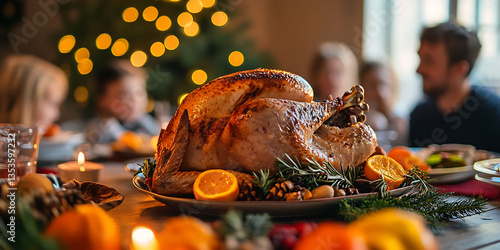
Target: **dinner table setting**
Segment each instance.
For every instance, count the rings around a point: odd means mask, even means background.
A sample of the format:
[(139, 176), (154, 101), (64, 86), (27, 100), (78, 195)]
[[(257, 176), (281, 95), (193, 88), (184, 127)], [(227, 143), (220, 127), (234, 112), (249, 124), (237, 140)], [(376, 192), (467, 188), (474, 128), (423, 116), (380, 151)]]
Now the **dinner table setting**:
[(257, 69), (235, 73), (215, 79), (187, 95), (168, 124), (155, 136), (147, 136), (128, 131), (116, 142), (99, 145), (88, 144), (80, 133), (66, 131), (56, 137), (39, 139), (35, 128), (17, 124), (0, 124), (1, 159), (7, 164), (0, 183), (1, 249), (496, 249), (500, 248), (500, 154), (461, 144), (433, 144), (419, 149), (398, 145), (383, 149), (378, 145), (375, 132), (365, 122), (368, 107), (364, 100), (364, 88), (356, 84), (340, 97), (322, 102), (312, 102), (312, 91), (305, 80), (293, 74), (278, 70)]

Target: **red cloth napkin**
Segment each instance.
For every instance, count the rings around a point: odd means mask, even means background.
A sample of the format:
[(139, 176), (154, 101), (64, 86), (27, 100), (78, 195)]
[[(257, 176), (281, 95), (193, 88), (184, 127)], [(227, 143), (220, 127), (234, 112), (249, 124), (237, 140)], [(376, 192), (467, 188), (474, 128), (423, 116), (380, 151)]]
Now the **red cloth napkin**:
[(481, 196), (490, 199), (500, 199), (500, 188), (492, 186), (474, 179), (472, 179), (467, 181), (455, 184), (449, 184), (437, 185), (439, 184), (434, 185), (438, 190), (440, 192), (454, 192), (455, 194), (471, 196), (472, 195), (477, 196)]
[(48, 168), (38, 167), (36, 172), (40, 174), (53, 174), (58, 175), (58, 172), (56, 168)]

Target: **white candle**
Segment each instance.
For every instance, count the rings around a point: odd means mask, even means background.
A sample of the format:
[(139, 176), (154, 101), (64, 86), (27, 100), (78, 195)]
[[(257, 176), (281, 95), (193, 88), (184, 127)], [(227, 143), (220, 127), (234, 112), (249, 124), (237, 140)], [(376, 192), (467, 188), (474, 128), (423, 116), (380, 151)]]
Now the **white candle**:
[(157, 250), (159, 249), (159, 245), (155, 235), (153, 231), (150, 229), (146, 227), (142, 226), (138, 226), (133, 229), (132, 236), (132, 249), (137, 250)]
[(59, 175), (64, 182), (71, 181), (69, 180), (75, 179), (80, 182), (87, 181), (98, 181), (100, 170), (105, 166), (102, 164), (85, 161), (85, 157), (83, 153), (79, 152), (77, 161), (72, 161), (64, 163), (58, 165)]

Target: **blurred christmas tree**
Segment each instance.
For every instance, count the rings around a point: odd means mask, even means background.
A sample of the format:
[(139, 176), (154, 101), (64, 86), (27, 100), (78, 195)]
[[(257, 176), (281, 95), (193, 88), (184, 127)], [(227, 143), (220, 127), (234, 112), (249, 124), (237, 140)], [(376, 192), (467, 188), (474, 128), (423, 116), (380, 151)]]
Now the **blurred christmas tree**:
[(149, 74), (148, 85), (148, 92), (153, 99), (167, 101), (173, 104), (179, 103), (185, 95), (200, 85), (219, 76), (241, 70), (263, 67), (268, 67), (271, 61), (268, 56), (254, 51), (252, 42), (243, 38), (247, 24), (228, 25), (232, 15), (236, 15), (234, 6), (227, 2), (212, 0), (191, 0), (187, 1), (119, 0), (97, 1), (76, 0), (61, 6), (64, 23), (63, 32), (57, 37), (60, 56), (60, 64), (70, 77), (70, 97), (82, 107), (92, 110), (93, 96), (92, 73), (115, 58), (127, 58), (134, 66), (146, 68)]

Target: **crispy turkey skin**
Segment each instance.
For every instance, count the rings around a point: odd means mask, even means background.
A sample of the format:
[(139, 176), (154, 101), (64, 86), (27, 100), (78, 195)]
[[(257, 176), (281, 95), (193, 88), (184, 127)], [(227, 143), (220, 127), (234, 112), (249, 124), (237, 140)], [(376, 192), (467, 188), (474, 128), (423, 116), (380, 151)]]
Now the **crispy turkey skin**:
[[(192, 193), (192, 183), (200, 171), (214, 168), (232, 170), (239, 179), (247, 179), (252, 177), (243, 173), (252, 173), (262, 169), (268, 169), (276, 173), (275, 160), (283, 157), (287, 154), (302, 160), (312, 159), (322, 163), (329, 162), (336, 168), (343, 166), (358, 166), (373, 152), (377, 144), (375, 134), (371, 128), (361, 122), (356, 122), (356, 117), (345, 112), (341, 115), (337, 115), (342, 109), (364, 104), (362, 87), (354, 87), (341, 98), (319, 102), (313, 102), (313, 90), (303, 78), (294, 74), (279, 70), (257, 69), (232, 74), (218, 78), (191, 92), (183, 101), (166, 129), (161, 131), (156, 156), (158, 166), (155, 171), (152, 186), (154, 191), (166, 195), (180, 195)], [(342, 127), (327, 125), (342, 120), (342, 124), (350, 124)], [(345, 117), (352, 118), (353, 122), (346, 121)]]

